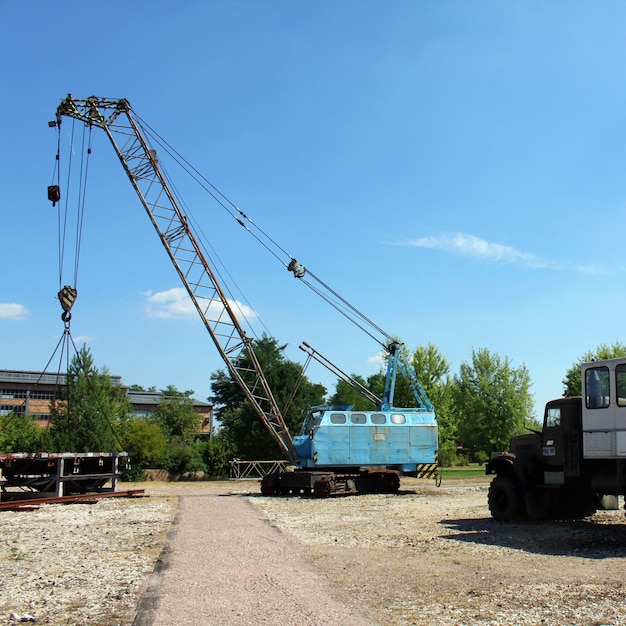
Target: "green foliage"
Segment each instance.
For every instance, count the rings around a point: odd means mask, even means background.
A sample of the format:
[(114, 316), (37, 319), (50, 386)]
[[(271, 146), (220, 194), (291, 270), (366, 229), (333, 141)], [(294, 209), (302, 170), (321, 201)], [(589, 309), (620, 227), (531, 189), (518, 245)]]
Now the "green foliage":
[(160, 392), (161, 395), (166, 398), (191, 398), (195, 392), (192, 390), (188, 390), (182, 391), (178, 390), (176, 386), (172, 385), (168, 385), (165, 389), (161, 389)]
[(139, 419), (133, 419), (129, 423), (122, 435), (125, 450), (131, 454), (131, 466), (136, 469), (161, 468), (167, 455), (168, 441), (164, 431), (159, 424), (151, 420)]
[(486, 349), (472, 350), (472, 364), (462, 363), (460, 370), (460, 375), (456, 378), (455, 403), (459, 416), (459, 434), (464, 446), (476, 460), (485, 454), (489, 456), (492, 452), (508, 449), (510, 436), (524, 431), (525, 419), (532, 414), (532, 395), (530, 391), (531, 380), (527, 369), (524, 365), (518, 368), (513, 368), (507, 356), (503, 361), (497, 354), (492, 354)]
[[(371, 410), (375, 406), (368, 400), (356, 389), (344, 380), (339, 379), (336, 384), (335, 393), (329, 398), (329, 404), (337, 406), (342, 405), (353, 406), (355, 410)], [(352, 377), (365, 388), (369, 388), (367, 382), (360, 376), (353, 374)]]
[(626, 356), (626, 345), (616, 341), (611, 345), (605, 344), (601, 344), (596, 348), (595, 352), (589, 351), (583, 355), (567, 370), (563, 383), (564, 387), (563, 396), (577, 396), (581, 394), (582, 390), (581, 371), (580, 367), (582, 363), (590, 362), (592, 361), (609, 359)]
[(64, 452), (94, 452), (117, 451), (121, 449), (116, 430), (131, 411), (124, 389), (113, 385), (106, 369), (99, 370), (95, 367), (92, 355), (87, 347), (83, 347), (73, 358), (68, 369), (67, 387), (57, 403), (51, 408), (51, 428), (46, 445), (47, 451)]
[(152, 468), (165, 469), (173, 474), (181, 474), (187, 472), (200, 472), (206, 470), (202, 458), (200, 444), (195, 441), (199, 430), (202, 418), (193, 408), (193, 402), (190, 397), (193, 391), (180, 392), (175, 386), (170, 385), (161, 391), (162, 396), (156, 411), (150, 417), (143, 419), (134, 419), (124, 430), (124, 443), (126, 448), (132, 455), (131, 459), (133, 468)]
[(10, 412), (8, 415), (0, 416), (0, 452), (6, 453), (27, 452), (40, 452), (44, 440), (45, 430), (37, 425), (33, 417), (28, 415), (20, 416)]
[(169, 386), (165, 391), (173, 395), (163, 395), (154, 416), (155, 422), (162, 428), (168, 439), (175, 438), (182, 442), (191, 443), (194, 438), (196, 433), (200, 430), (202, 418), (193, 408), (193, 402), (187, 394), (188, 392), (180, 393), (175, 387)]
[(458, 432), (458, 415), (455, 405), (455, 385), (450, 376), (450, 364), (434, 344), (430, 343), (426, 346), (419, 346), (413, 354), (412, 364), (419, 381), (434, 407), (437, 419), (439, 436), (439, 460), (444, 465), (452, 465), (456, 460)]
[(200, 444), (200, 451), (206, 470), (208, 476), (215, 478), (225, 478), (229, 476), (230, 470), (230, 462), (235, 456), (233, 449), (228, 439), (222, 431), (210, 440), (205, 441)]
[(172, 474), (178, 475), (189, 472), (201, 472), (205, 470), (205, 466), (201, 454), (200, 447), (175, 437), (169, 441), (168, 453), (164, 466), (166, 470)]
[[(248, 460), (267, 459), (278, 459), (284, 456), (239, 386), (226, 371), (220, 370), (211, 376), (212, 401), (218, 408), (217, 415), (223, 427), (224, 433), (237, 457)], [(292, 435), (298, 433), (308, 407), (324, 403), (325, 389), (322, 385), (312, 383), (303, 377), (302, 366), (285, 358), (284, 353), (285, 346), (278, 345), (277, 340), (265, 335), (261, 339), (253, 341), (253, 348), (278, 406), (282, 411), (288, 430)], [(251, 364), (250, 358), (245, 351), (240, 358), (244, 367)], [(293, 391), (297, 386), (297, 391), (292, 398)]]

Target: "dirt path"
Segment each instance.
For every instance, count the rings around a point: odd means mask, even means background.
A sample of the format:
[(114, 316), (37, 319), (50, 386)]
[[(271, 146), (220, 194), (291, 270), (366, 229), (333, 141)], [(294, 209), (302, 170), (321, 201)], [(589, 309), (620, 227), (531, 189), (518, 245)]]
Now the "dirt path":
[(153, 576), (139, 606), (134, 626), (211, 625), (278, 624), (285, 625), (370, 625), (375, 623), (353, 606), (334, 597), (326, 579), (313, 571), (302, 549), (292, 540), (269, 523), (266, 517), (243, 496), (218, 494), (204, 491), (180, 496), (178, 513), (164, 551), (164, 561)]

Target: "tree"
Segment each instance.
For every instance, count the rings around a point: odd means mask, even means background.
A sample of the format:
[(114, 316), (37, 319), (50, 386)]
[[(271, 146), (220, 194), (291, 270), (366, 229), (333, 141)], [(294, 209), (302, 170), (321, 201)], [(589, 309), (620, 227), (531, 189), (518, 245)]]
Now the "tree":
[(447, 465), (452, 463), (456, 458), (458, 427), (458, 420), (454, 404), (454, 382), (450, 376), (450, 364), (434, 344), (430, 343), (426, 346), (419, 346), (414, 352), (412, 358), (412, 364), (419, 381), (434, 407), (437, 419), (439, 439), (439, 456), (442, 462)]
[(17, 415), (13, 412), (0, 417), (0, 452), (6, 453), (25, 452), (40, 452), (45, 432), (44, 429), (37, 426), (33, 417), (29, 415)]
[[(365, 410), (371, 410), (374, 408), (372, 402), (367, 399), (356, 389), (346, 381), (339, 379), (336, 384), (335, 393), (329, 398), (329, 404), (336, 406), (352, 406), (356, 411)], [(360, 376), (352, 373), (352, 377), (365, 388), (369, 388), (368, 383)]]
[(200, 444), (200, 450), (206, 469), (207, 475), (211, 477), (224, 478), (229, 476), (230, 468), (230, 462), (235, 456), (233, 448), (224, 431), (222, 430), (215, 435), (212, 439), (205, 441)]
[[(211, 375), (212, 401), (217, 408), (216, 414), (224, 429), (224, 435), (232, 446), (234, 454), (240, 458), (252, 460), (282, 458), (283, 454), (254, 409), (245, 396), (243, 391), (228, 372), (220, 370)], [(278, 406), (282, 411), (288, 430), (292, 435), (298, 432), (308, 408), (323, 403), (326, 390), (322, 385), (311, 383), (303, 374), (302, 366), (287, 359), (284, 355), (286, 345), (280, 346), (274, 338), (264, 335), (253, 342), (253, 348)], [(252, 365), (245, 349), (240, 356), (242, 367)]]
[(193, 400), (186, 394), (193, 394), (193, 391), (179, 392), (175, 387), (170, 385), (165, 390), (161, 390), (162, 395), (154, 415), (154, 419), (161, 427), (169, 439), (178, 439), (183, 442), (191, 443), (200, 428), (202, 418), (193, 407)]
[(163, 466), (169, 471), (176, 474), (187, 472), (197, 472), (205, 469), (196, 441), (196, 437), (201, 427), (201, 416), (193, 407), (191, 396), (194, 392), (190, 390), (181, 393), (174, 385), (169, 385), (161, 391), (161, 398), (157, 409), (150, 419), (162, 429), (167, 441), (167, 448)]
[(106, 368), (98, 369), (88, 348), (84, 345), (71, 360), (67, 375), (67, 386), (51, 410), (51, 429), (46, 446), (50, 451), (65, 452), (94, 452), (117, 451), (121, 449), (117, 434), (120, 424), (132, 412), (124, 388), (114, 386)]
[(566, 372), (565, 378), (562, 382), (564, 386), (563, 397), (582, 395), (582, 390), (581, 371), (580, 367), (582, 363), (615, 358), (626, 356), (626, 345), (616, 341), (612, 345), (604, 344), (599, 345), (594, 352), (589, 351), (580, 357)]
[(161, 395), (166, 398), (191, 398), (195, 392), (192, 390), (188, 390), (182, 391), (178, 390), (176, 386), (169, 384), (165, 389), (161, 389), (160, 392)]
[(472, 364), (462, 363), (459, 376), (455, 380), (455, 402), (459, 416), (459, 434), (465, 448), (469, 450), (472, 457), (479, 461), (488, 459), (491, 452), (507, 449), (510, 437), (523, 431), (526, 418), (530, 417), (532, 412), (532, 400), (530, 375), (525, 365), (513, 368), (507, 356), (504, 361), (496, 354), (492, 354), (486, 349), (472, 350)]
[(121, 435), (124, 447), (131, 455), (130, 459), (133, 469), (140, 470), (148, 468), (158, 468), (163, 466), (167, 453), (168, 442), (164, 431), (156, 422), (144, 419), (134, 419), (128, 423), (125, 432)]

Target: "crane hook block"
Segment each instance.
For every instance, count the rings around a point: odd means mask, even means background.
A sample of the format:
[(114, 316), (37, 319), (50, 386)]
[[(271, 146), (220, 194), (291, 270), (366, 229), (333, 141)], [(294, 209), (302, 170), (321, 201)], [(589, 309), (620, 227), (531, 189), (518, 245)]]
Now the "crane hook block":
[(63, 321), (68, 321), (70, 317), (70, 311), (77, 297), (77, 290), (70, 286), (66, 285), (58, 292), (58, 297), (64, 312), (63, 311), (62, 317)]
[(48, 200), (52, 202), (54, 207), (56, 203), (60, 201), (61, 196), (60, 191), (60, 187), (57, 185), (48, 186)]
[(296, 278), (303, 278), (306, 272), (306, 268), (302, 265), (297, 262), (297, 260), (292, 258), (289, 264), (287, 269), (292, 272)]

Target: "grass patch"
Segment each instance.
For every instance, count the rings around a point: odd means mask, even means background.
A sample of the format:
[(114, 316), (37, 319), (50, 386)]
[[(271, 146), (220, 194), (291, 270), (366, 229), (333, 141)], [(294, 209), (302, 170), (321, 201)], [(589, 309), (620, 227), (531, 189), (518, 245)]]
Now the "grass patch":
[(466, 479), (481, 478), (488, 479), (492, 478), (485, 475), (485, 465), (473, 464), (466, 466), (449, 467), (441, 468), (440, 469), (441, 474), (444, 480)]

